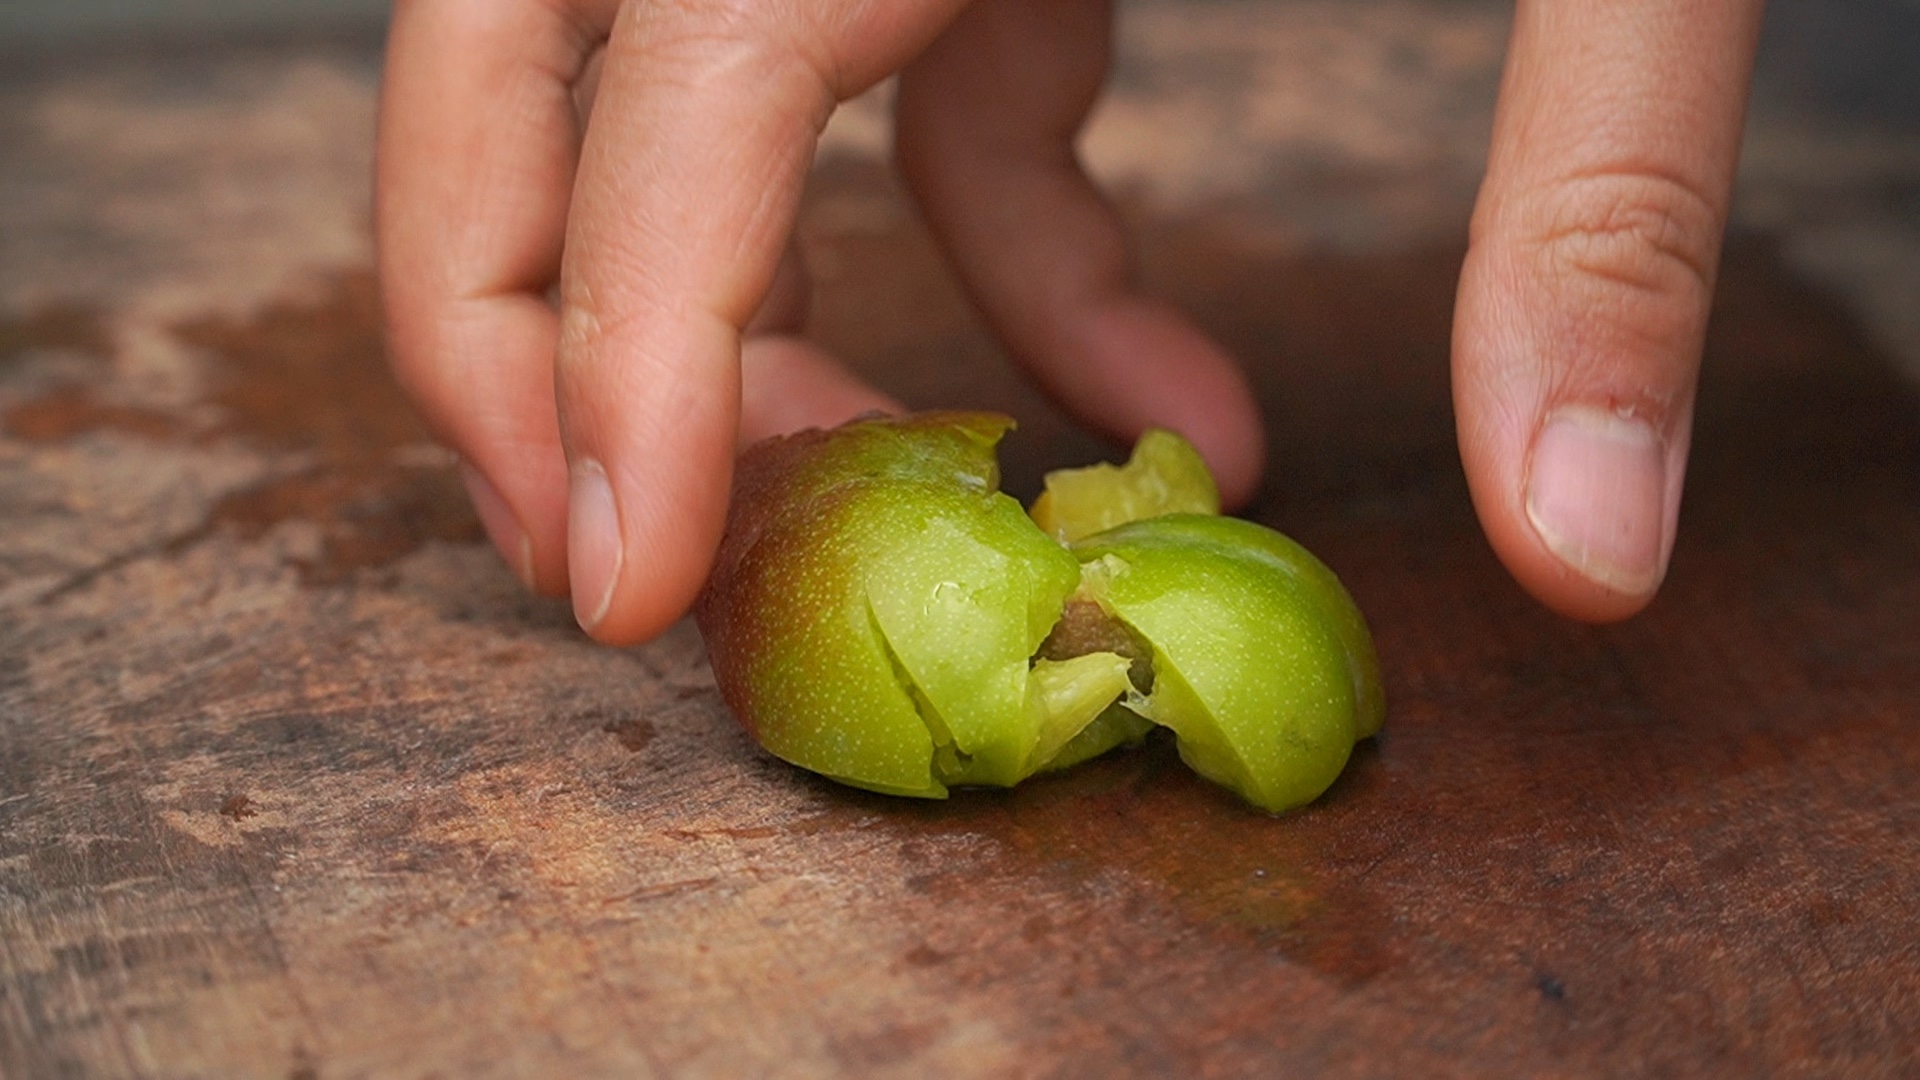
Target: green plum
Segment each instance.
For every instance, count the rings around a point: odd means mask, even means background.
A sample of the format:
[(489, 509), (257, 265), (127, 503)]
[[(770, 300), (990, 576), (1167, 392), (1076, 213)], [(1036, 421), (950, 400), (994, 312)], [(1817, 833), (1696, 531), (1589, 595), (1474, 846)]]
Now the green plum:
[(1357, 740), (1377, 732), (1384, 714), (1377, 660), (1363, 618), (1332, 572), (1293, 541), (1259, 525), (1217, 515), (1218, 491), (1195, 450), (1175, 434), (1151, 431), (1126, 464), (1052, 473), (1031, 517), (999, 489), (995, 447), (1013, 423), (998, 414), (953, 412), (861, 420), (764, 442), (744, 454), (716, 567), (696, 611), (722, 695), (760, 743), (779, 758), (847, 784), (902, 796), (943, 797), (958, 785), (1010, 786), (1038, 772), (1067, 767), (1168, 727), (1188, 765), (1260, 808), (1276, 812), (1311, 802), (1337, 778)]

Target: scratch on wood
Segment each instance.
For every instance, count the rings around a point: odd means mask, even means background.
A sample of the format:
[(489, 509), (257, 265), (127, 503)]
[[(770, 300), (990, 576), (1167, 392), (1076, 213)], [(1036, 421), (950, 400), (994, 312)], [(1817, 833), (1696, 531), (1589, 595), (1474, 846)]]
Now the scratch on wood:
[(673, 840), (687, 842), (703, 841), (718, 837), (736, 840), (752, 840), (772, 838), (781, 835), (784, 830), (771, 826), (749, 827), (719, 827), (696, 829), (666, 829), (660, 835)]
[(167, 879), (158, 875), (141, 875), (122, 879), (100, 886), (94, 889), (97, 894), (104, 895), (137, 888), (152, 884), (162, 883)]
[(609, 897), (602, 901), (606, 905), (611, 905), (630, 902), (644, 902), (707, 889), (719, 883), (722, 879), (718, 875), (700, 878), (686, 879), (643, 886), (628, 892)]

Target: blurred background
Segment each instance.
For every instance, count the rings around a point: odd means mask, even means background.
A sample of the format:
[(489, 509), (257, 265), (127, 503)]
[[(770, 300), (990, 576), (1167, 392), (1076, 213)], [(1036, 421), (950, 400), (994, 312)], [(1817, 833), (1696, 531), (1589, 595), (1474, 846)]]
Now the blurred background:
[(159, 3), (136, 0), (19, 0), (0, 10), (0, 34), (17, 44), (83, 43), (117, 38), (130, 39), (154, 34), (181, 35), (300, 32), (325, 27), (377, 26), (391, 6), (382, 0), (171, 0)]
[[(378, 0), (16, 1), (0, 7), (0, 307), (45, 301), (68, 289), (98, 293), (101, 257), (157, 250), (143, 239), (227, 246), (213, 261), (228, 264), (269, 215), (293, 215), (314, 242), (285, 259), (319, 265), (364, 259), (367, 144), (385, 5)], [(1085, 144), (1091, 165), (1134, 206), (1164, 216), (1260, 207), (1247, 224), (1268, 243), (1380, 250), (1460, 236), (1480, 172), (1510, 7), (1480, 0), (1367, 0), (1278, 4), (1240, 0), (1126, 0), (1113, 89)], [(1781, 0), (1770, 9), (1732, 228), (1775, 235), (1796, 268), (1844, 297), (1883, 347), (1920, 371), (1920, 304), (1912, 303), (1920, 262), (1920, 3), (1915, 0)], [(886, 142), (884, 89), (842, 112), (822, 154), (879, 158)], [(104, 236), (88, 199), (120, 200), (119, 236)], [(270, 191), (244, 181), (255, 169), (285, 176), (298, 190)], [(51, 256), (84, 242), (90, 271)], [(257, 262), (245, 278), (258, 288), (284, 279)], [(232, 123), (253, 132), (249, 140), (220, 137)], [(332, 187), (316, 187), (316, 163)]]

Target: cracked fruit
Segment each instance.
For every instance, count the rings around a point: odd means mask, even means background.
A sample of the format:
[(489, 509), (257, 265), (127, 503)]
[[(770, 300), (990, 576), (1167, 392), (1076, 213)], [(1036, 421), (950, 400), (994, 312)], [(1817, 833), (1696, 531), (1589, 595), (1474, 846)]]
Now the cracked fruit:
[(1051, 474), (1031, 516), (999, 489), (995, 446), (1013, 422), (998, 414), (949, 412), (867, 419), (763, 442), (744, 454), (716, 567), (695, 611), (723, 697), (761, 744), (782, 759), (850, 785), (898, 795), (943, 797), (957, 785), (1011, 786), (1029, 775), (1078, 763), (1165, 726), (1188, 765), (1262, 809), (1277, 812), (1309, 803), (1337, 778), (1357, 740), (1376, 733), (1385, 714), (1376, 656), (1363, 618), (1332, 572), (1295, 542), (1260, 525), (1218, 515), (1218, 495), (1197, 451), (1171, 432), (1148, 432), (1125, 467), (1102, 465)]

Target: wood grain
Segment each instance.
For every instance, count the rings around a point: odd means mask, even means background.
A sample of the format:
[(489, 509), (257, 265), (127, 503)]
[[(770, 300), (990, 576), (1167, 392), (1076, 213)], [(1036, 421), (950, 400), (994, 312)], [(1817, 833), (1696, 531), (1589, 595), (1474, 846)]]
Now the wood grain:
[[(1361, 256), (1274, 254), (1240, 241), (1228, 218), (1141, 216), (1148, 277), (1222, 336), (1254, 370), (1275, 435), (1271, 482), (1252, 515), (1298, 536), (1341, 573), (1373, 622), (1388, 680), (1388, 728), (1317, 805), (1278, 820), (1254, 814), (1188, 773), (1162, 743), (1005, 793), (966, 792), (937, 805), (863, 795), (799, 774), (752, 747), (720, 705), (689, 627), (633, 651), (592, 646), (559, 605), (526, 597), (483, 544), (454, 480), (384, 376), (370, 281), (361, 273), (249, 317), (207, 317), (173, 328), (207, 363), (197, 397), (161, 407), (118, 395), (103, 311), (57, 310), (0, 329), (0, 1074), (40, 1076), (891, 1075), (1914, 1075), (1920, 1057), (1920, 408), (1831, 301), (1793, 281), (1764, 237), (1730, 246), (1711, 338), (1687, 505), (1668, 589), (1642, 619), (1605, 629), (1558, 622), (1517, 592), (1477, 534), (1453, 450), (1444, 372), (1456, 248)], [(817, 299), (821, 334), (909, 402), (1004, 407), (1023, 418), (1006, 469), (1015, 490), (1098, 449), (1007, 373), (882, 176), (830, 168), (811, 199), (889, 208), (854, 229), (809, 217), (809, 255), (839, 269)]]

